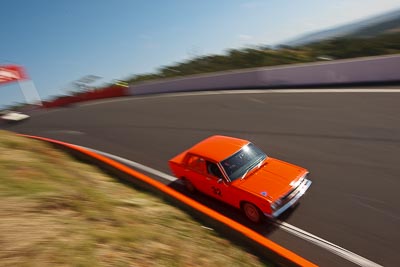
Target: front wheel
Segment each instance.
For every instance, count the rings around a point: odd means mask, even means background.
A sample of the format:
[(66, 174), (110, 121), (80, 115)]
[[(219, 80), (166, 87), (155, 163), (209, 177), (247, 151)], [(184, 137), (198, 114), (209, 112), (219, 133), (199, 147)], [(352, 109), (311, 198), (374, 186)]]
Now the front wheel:
[(263, 216), (263, 215), (259, 209), (253, 204), (246, 202), (242, 205), (242, 211), (243, 209), (244, 214), (250, 221), (254, 223), (258, 223), (262, 220)]

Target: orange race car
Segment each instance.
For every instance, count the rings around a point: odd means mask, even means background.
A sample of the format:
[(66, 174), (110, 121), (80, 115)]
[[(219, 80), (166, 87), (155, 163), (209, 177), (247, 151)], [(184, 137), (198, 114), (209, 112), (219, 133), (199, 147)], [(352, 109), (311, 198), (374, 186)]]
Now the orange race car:
[(242, 209), (246, 217), (254, 223), (260, 222), (264, 216), (271, 218), (275, 218), (294, 205), (310, 186), (312, 182), (307, 177), (309, 173), (307, 169), (276, 159), (269, 157), (252, 143), (241, 139), (223, 136), (212, 136), (202, 141), (191, 148), (176, 156), (169, 161), (169, 165), (175, 176), (183, 180), (186, 188), (191, 192), (199, 191), (216, 198), (233, 206)]

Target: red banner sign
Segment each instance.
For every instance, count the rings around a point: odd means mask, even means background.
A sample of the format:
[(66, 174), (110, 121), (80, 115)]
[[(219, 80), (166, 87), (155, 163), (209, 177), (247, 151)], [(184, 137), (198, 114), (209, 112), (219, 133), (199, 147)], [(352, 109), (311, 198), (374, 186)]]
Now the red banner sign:
[(28, 79), (23, 67), (15, 65), (11, 65), (1, 66), (0, 64), (0, 84), (18, 81), (20, 80), (24, 80)]

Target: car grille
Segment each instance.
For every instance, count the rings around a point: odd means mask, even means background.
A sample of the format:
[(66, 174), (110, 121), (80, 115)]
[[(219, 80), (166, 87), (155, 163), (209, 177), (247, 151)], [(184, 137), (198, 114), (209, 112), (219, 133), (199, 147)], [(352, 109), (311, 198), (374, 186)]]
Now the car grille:
[(278, 200), (281, 200), (278, 202), (280, 202), (277, 208), (277, 209), (282, 206), (284, 205), (296, 196), (305, 184), (307, 182), (306, 177), (307, 179), (307, 175), (306, 175), (302, 177), (299, 183), (296, 187), (293, 188), (287, 193), (282, 197)]

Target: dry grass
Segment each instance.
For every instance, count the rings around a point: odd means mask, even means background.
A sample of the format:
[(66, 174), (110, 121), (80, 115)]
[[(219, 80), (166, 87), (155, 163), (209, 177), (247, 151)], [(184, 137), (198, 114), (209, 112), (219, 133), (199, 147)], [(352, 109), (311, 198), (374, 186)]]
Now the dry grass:
[(92, 166), (76, 161), (69, 156), (44, 143), (17, 136), (0, 130), (0, 266), (181, 266), (263, 266), (259, 259), (220, 237), (215, 232), (202, 228), (200, 224), (180, 210), (165, 203), (160, 199), (122, 184)]

